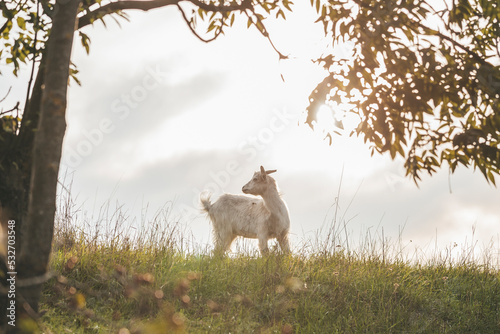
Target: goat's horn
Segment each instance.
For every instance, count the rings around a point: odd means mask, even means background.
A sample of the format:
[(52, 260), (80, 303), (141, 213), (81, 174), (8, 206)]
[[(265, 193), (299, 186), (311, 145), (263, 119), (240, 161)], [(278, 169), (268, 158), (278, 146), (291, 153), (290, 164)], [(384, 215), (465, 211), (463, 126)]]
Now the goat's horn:
[(266, 171), (266, 174), (269, 174), (274, 173), (278, 170), (270, 170)]
[(260, 166), (260, 170), (262, 174), (265, 174), (266, 172), (263, 166)]

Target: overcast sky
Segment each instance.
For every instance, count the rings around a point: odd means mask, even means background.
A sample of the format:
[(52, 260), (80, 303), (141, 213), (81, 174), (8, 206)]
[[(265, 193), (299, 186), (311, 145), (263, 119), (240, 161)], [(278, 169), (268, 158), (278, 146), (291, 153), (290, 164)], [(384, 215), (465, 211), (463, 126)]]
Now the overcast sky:
[(241, 193), (241, 188), (261, 165), (268, 169), (277, 169), (275, 176), (290, 211), (292, 241), (296, 248), (317, 235), (320, 228), (331, 223), (340, 187), (338, 219), (343, 218), (352, 242), (371, 234), (374, 238), (389, 237), (396, 240), (401, 230), (404, 245), (425, 249), (438, 243), (443, 248), (455, 242), (459, 244), (474, 237), (480, 246), (494, 240), (497, 246), (500, 232), (500, 194), (477, 173), (461, 168), (451, 177), (446, 169), (430, 178), (424, 176), (419, 188), (404, 176), (403, 161), (390, 161), (388, 156), (370, 156), (370, 149), (359, 138), (335, 137), (330, 147), (319, 131), (313, 132), (304, 122), (309, 93), (322, 78), (324, 72), (311, 62), (324, 45), (320, 27), (312, 24), (313, 19), (306, 6), (284, 23), (268, 27), (277, 47), (291, 56), (290, 60), (280, 62), (276, 53), (265, 39), (253, 29), (246, 30), (246, 22), (239, 22), (221, 38), (210, 44), (201, 43), (189, 31), (175, 7), (143, 13), (132, 13), (130, 22), (122, 22), (121, 28), (110, 19), (106, 29), (100, 22), (84, 30), (91, 38), (91, 53), (87, 55), (77, 39), (75, 43), (72, 61), (79, 67), (81, 87), (72, 82), (69, 93), (68, 128), (64, 144), (62, 173), (68, 172), (73, 181), (72, 192), (82, 209), (94, 214), (107, 199), (121, 204), (132, 217), (140, 217), (146, 206), (151, 215), (167, 203), (174, 202), (171, 218), (182, 222), (200, 244), (211, 243), (211, 230), (208, 220), (199, 212), (198, 195), (204, 189), (212, 190), (214, 199), (223, 192)]

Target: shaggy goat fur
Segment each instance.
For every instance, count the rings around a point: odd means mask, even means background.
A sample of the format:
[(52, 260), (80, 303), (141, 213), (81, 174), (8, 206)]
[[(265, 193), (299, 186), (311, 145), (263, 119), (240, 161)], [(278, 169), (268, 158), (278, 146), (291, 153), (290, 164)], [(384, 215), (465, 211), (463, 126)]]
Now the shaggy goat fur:
[(204, 210), (208, 215), (213, 225), (215, 240), (215, 252), (226, 252), (230, 247), (234, 239), (238, 236), (249, 238), (257, 238), (259, 242), (259, 248), (262, 254), (266, 254), (268, 250), (268, 239), (276, 238), (282, 251), (286, 253), (290, 252), (288, 236), (290, 224), (288, 209), (279, 193), (276, 182), (269, 174), (277, 170), (266, 171), (261, 165), (260, 171), (254, 173), (253, 178), (241, 189), (244, 193), (262, 197), (261, 198), (243, 195), (223, 194), (216, 202), (211, 203), (209, 194), (201, 194), (200, 199)]

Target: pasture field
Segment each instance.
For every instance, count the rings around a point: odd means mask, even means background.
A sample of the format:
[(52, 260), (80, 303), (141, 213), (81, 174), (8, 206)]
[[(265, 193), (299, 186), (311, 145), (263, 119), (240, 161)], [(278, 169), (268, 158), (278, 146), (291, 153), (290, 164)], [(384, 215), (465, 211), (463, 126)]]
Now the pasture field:
[(132, 240), (115, 227), (87, 235), (71, 225), (71, 218), (59, 214), (51, 266), (53, 278), (46, 283), (41, 307), (42, 315), (38, 324), (45, 333), (275, 333), (500, 333), (500, 273), (496, 267), (474, 261), (467, 257), (453, 261), (443, 258), (409, 262), (396, 257), (388, 257), (380, 248), (349, 251), (333, 243), (316, 246), (314, 251), (296, 251), (291, 255), (281, 255), (276, 252), (261, 258), (257, 252), (241, 251), (226, 257), (213, 257), (208, 249), (195, 252), (182, 250), (182, 233), (160, 220), (151, 222), (149, 229)]

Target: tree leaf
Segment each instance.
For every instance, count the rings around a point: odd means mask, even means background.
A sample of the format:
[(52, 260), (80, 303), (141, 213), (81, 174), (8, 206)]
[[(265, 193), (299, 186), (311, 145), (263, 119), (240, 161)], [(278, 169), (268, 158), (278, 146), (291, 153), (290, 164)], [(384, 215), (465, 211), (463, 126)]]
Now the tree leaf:
[(22, 16), (18, 16), (17, 19), (17, 25), (18, 25), (20, 29), (25, 30), (26, 28), (26, 24), (25, 20)]

